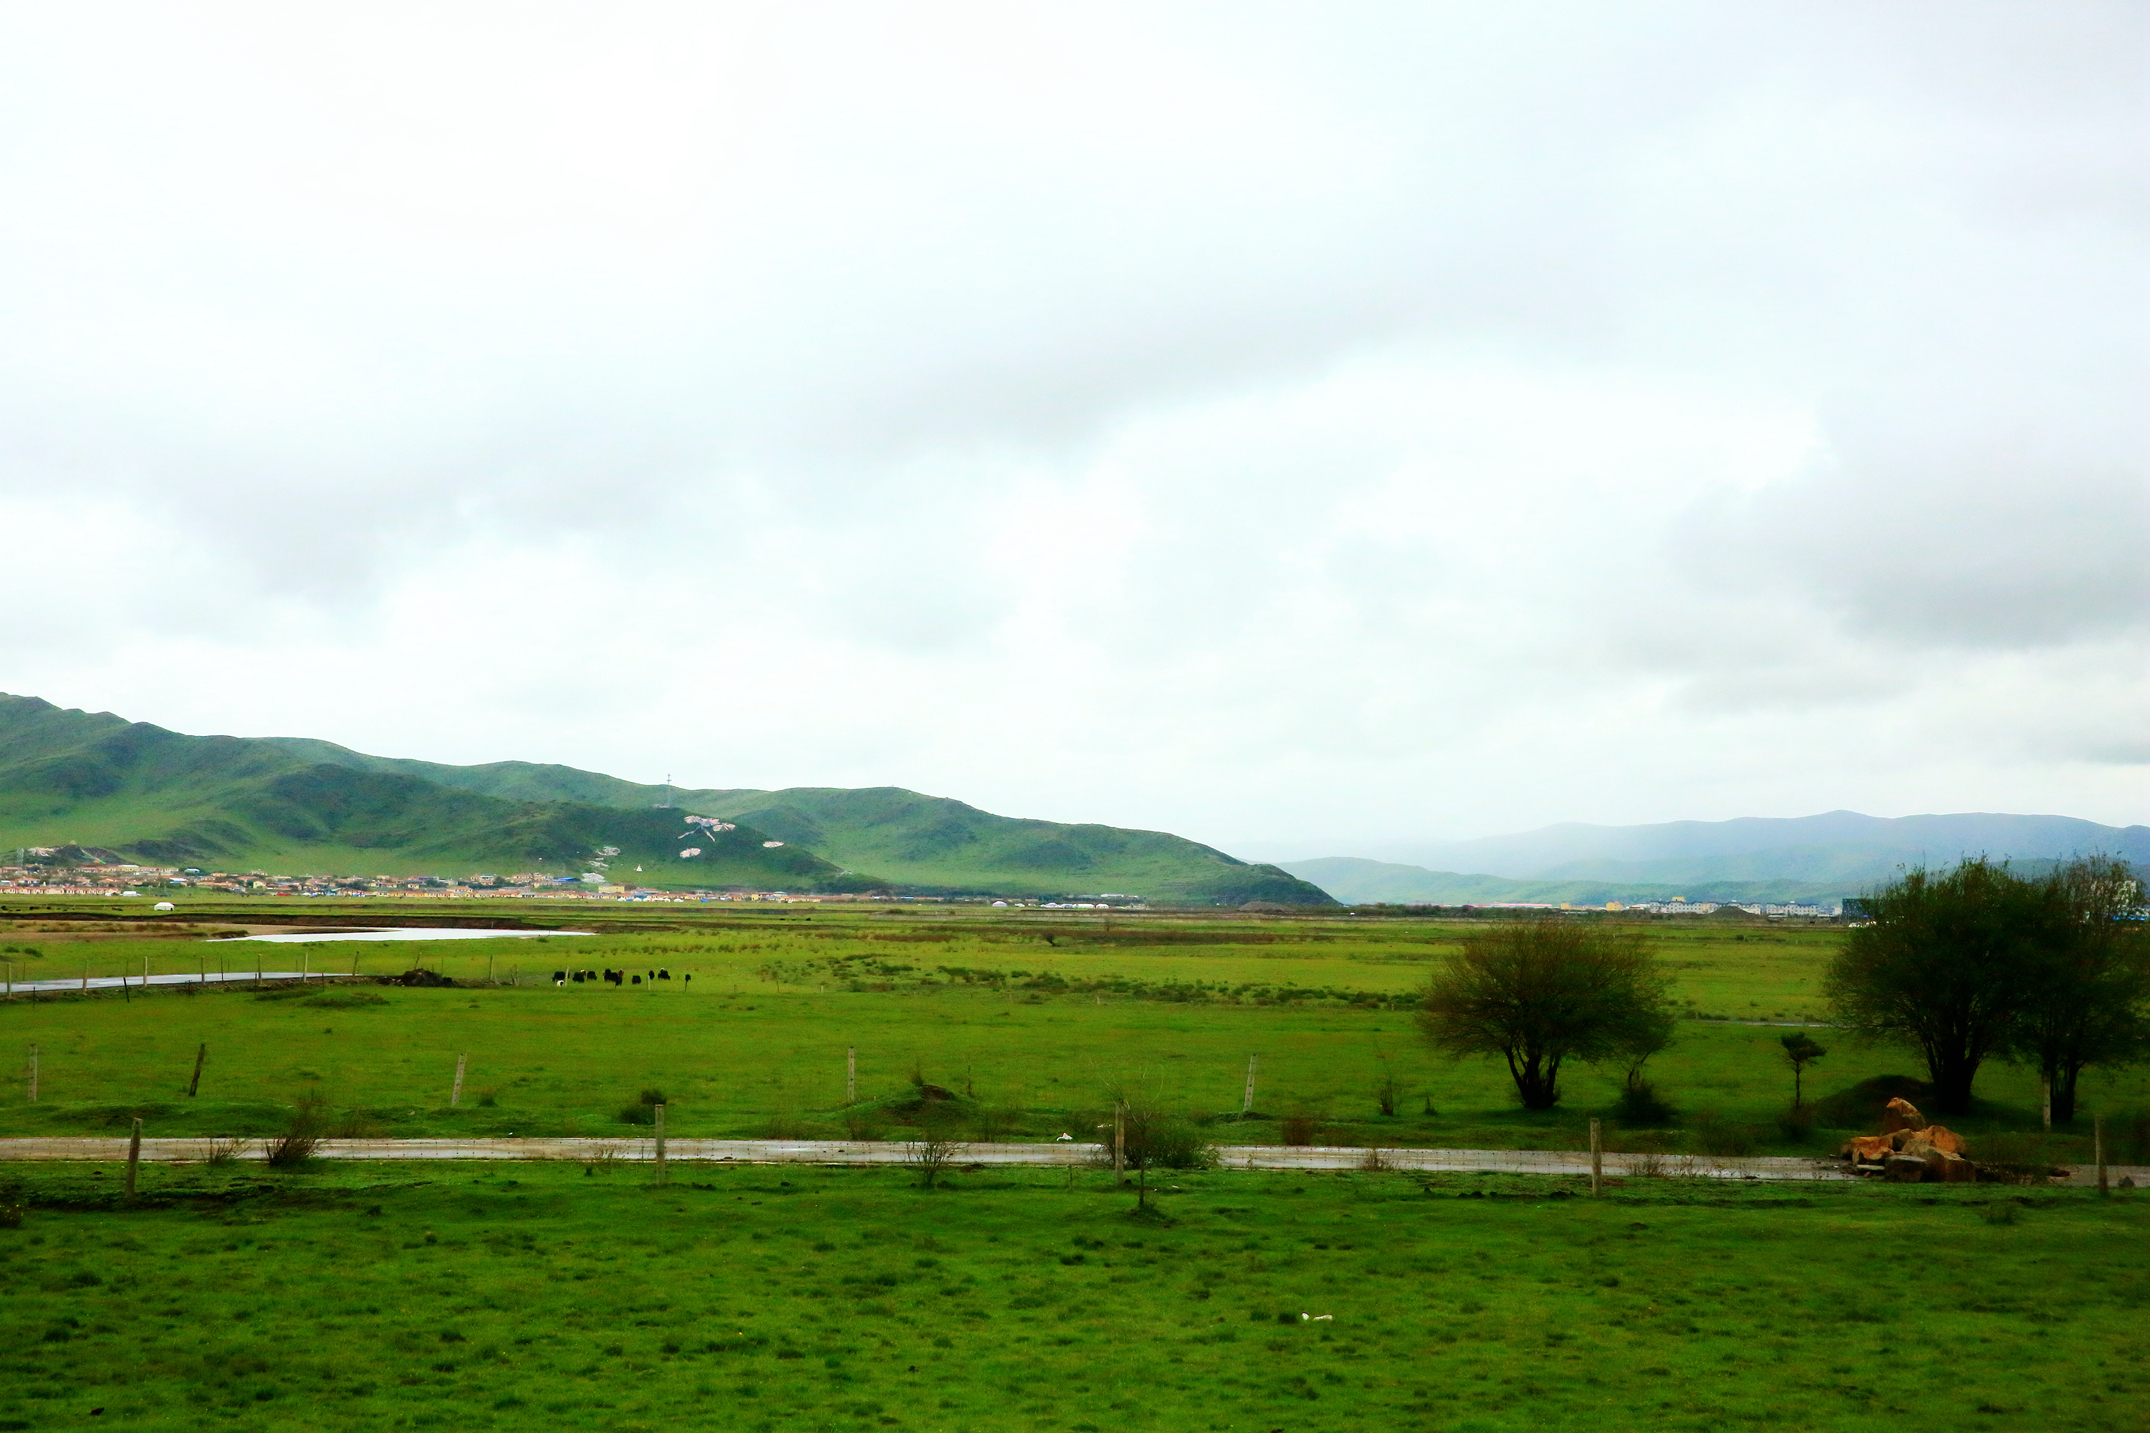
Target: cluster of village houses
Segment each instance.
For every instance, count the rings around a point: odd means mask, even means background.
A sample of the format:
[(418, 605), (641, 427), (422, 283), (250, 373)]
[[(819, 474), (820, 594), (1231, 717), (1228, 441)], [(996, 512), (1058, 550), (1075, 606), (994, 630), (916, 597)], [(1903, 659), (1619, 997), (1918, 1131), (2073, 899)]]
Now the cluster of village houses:
[[(21, 848), (21, 864), (0, 865), (0, 894), (150, 897), (185, 889), (234, 895), (421, 898), (530, 897), (658, 901), (769, 900), (853, 901), (863, 899), (893, 899), (888, 896), (743, 890), (680, 893), (613, 882), (596, 873), (566, 876), (529, 872), (506, 875), (436, 876), (285, 876), (257, 870), (242, 873), (112, 862), (56, 865), (44, 864), (59, 848)], [(1132, 897), (1110, 902), (991, 900), (991, 905), (1091, 910), (1131, 902)], [(938, 902), (945, 898), (929, 896), (901, 896), (902, 901)]]
[[(238, 873), (176, 867), (154, 867), (115, 861), (51, 864), (61, 848), (20, 848), (20, 864), (0, 866), (0, 893), (20, 895), (94, 895), (126, 897), (182, 888), (238, 895), (440, 898), (500, 897), (593, 898), (665, 901), (694, 900), (804, 900), (823, 901), (886, 900), (889, 896), (774, 891), (670, 892), (615, 882), (597, 872), (558, 876), (535, 872), (459, 877), (392, 875), (359, 876), (275, 875), (260, 870)], [(1832, 918), (1842, 914), (1842, 906), (1807, 903), (1724, 903), (1675, 899), (1658, 902), (1592, 905), (1515, 902), (1478, 903), (1480, 909), (1636, 912), (1664, 915), (1705, 915), (1729, 906), (1764, 917)], [(1134, 895), (1065, 900), (989, 900), (993, 906), (1027, 906), (1050, 909), (1110, 909), (1140, 903)], [(903, 900), (940, 901), (946, 897), (907, 897)]]

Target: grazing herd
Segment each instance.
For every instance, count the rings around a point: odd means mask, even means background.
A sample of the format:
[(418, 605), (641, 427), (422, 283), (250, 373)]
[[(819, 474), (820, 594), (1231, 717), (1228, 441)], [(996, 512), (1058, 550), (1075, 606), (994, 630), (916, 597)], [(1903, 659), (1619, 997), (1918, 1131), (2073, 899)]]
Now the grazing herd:
[[(670, 981), (673, 977), (668, 969), (651, 970), (643, 973), (632, 973), (622, 970), (556, 970), (553, 975), (555, 985), (564, 987), (568, 983), (606, 982), (620, 987), (628, 984), (643, 985), (646, 981), (652, 985), (659, 980)], [(691, 983), (692, 973), (681, 973), (682, 984)]]

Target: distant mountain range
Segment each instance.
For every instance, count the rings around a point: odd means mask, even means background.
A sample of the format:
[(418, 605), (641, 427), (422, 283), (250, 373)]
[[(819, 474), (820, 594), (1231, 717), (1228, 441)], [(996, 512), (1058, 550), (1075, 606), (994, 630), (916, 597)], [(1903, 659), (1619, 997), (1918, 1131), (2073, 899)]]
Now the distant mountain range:
[[(296, 874), (580, 873), (609, 845), (614, 878), (650, 886), (1057, 896), (1123, 893), (1162, 903), (1332, 905), (1324, 891), (1273, 866), (1252, 864), (1169, 833), (1005, 817), (902, 789), (687, 790), (644, 785), (570, 767), (517, 762), (456, 766), (373, 756), (313, 739), (191, 736), (107, 714), (64, 709), (33, 697), (0, 695), (0, 848), (73, 846), (111, 850), (143, 863)], [(731, 830), (688, 823), (688, 816), (715, 818)]]
[(1567, 823), (1515, 835), (1377, 849), (1386, 859), (1330, 857), (1280, 862), (1281, 867), (1320, 886), (1342, 901), (1449, 904), (1531, 901), (1601, 904), (1608, 900), (1831, 901), (1854, 895), (1905, 867), (1953, 865), (1961, 856), (1980, 854), (2032, 865), (2083, 854), (2106, 853), (2143, 865), (2150, 862), (2150, 826), (2113, 827), (2067, 817), (1978, 813), (1882, 818), (1839, 810), (1802, 818), (1758, 818), (1616, 827)]

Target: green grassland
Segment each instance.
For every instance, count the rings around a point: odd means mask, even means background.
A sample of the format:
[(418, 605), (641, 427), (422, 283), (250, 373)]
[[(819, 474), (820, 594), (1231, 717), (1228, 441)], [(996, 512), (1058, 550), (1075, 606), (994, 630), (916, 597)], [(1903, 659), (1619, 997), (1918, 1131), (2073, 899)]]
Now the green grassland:
[(1718, 1429), (1733, 1426), (1895, 1431), (1913, 1422), (1996, 1428), (2137, 1429), (2150, 1387), (2139, 1332), (2150, 1300), (2150, 1207), (2141, 1195), (1978, 1188), (1812, 1187), (1637, 1180), (1593, 1201), (1547, 1179), (1186, 1173), (1140, 1218), (1106, 1171), (959, 1170), (930, 1192), (906, 1171), (675, 1166), (661, 1188), (644, 1166), (507, 1166), (147, 1167), (131, 1202), (114, 1167), (0, 1167), (24, 1216), (0, 1241), (0, 1429), (603, 1428), (1027, 1430)]
[[(269, 945), (46, 920), (22, 909), (0, 935), (0, 957), (30, 978), (254, 968), (391, 973), (417, 962), (467, 984), (458, 989), (174, 989), (22, 999), (0, 1006), (7, 1065), (40, 1046), (41, 1100), (32, 1107), (19, 1077), (0, 1085), (0, 1134), (111, 1132), (141, 1114), (151, 1134), (263, 1134), (283, 1126), (300, 1100), (325, 1102), (349, 1134), (632, 1134), (622, 1115), (646, 1088), (665, 1092), (672, 1132), (699, 1137), (902, 1135), (901, 1105), (915, 1076), (949, 1087), (997, 1138), (1078, 1134), (1126, 1086), (1200, 1120), (1219, 1143), (1281, 1143), (1282, 1116), (1310, 1116), (1326, 1142), (1399, 1146), (1575, 1148), (1615, 1103), (1619, 1069), (1570, 1067), (1560, 1109), (1525, 1113), (1499, 1065), (1439, 1058), (1414, 1031), (1412, 1005), (1457, 923), (1348, 917), (1257, 919), (820, 907), (503, 906), (498, 918), (603, 928), (535, 940)], [(1855, 1110), (1807, 1133), (1779, 1127), (1791, 1087), (1774, 1022), (1819, 1018), (1819, 975), (1841, 933), (1833, 929), (1663, 922), (1648, 925), (1692, 1017), (1649, 1072), (1682, 1115), (1662, 1129), (1611, 1128), (1614, 1141), (1678, 1146), (1726, 1124), (1757, 1153), (1823, 1151), (1869, 1118)], [(1994, 1063), (1980, 1075), (1981, 1110), (1954, 1124), (1974, 1136), (2036, 1125), (2035, 1082), (2027, 1070)], [(1908, 1051), (1854, 1045), (1817, 1031), (1831, 1053), (1807, 1075), (1810, 1101), (1881, 1075), (1920, 1072)], [(2085, 1110), (2122, 1116), (2150, 1106), (2150, 1082), (2139, 1069), (2086, 1075)], [(669, 969), (674, 980), (627, 987), (551, 984), (554, 969)], [(1249, 1054), (1259, 1057), (1256, 1119), (1215, 1118), (1238, 1113)], [(382, 907), (311, 902), (304, 915), (363, 921)], [(210, 1051), (199, 1098), (180, 1096), (200, 1044)], [(470, 1061), (464, 1104), (446, 1108), (457, 1057)], [(857, 1049), (861, 1098), (845, 1107), (846, 1050)], [(1393, 1117), (1380, 1114), (1375, 1091), (1393, 1077), (1403, 1096)], [(2087, 1130), (2061, 1134), (2056, 1155), (2080, 1158)], [(455, 918), (482, 921), (494, 908), (458, 901)], [(237, 901), (221, 908), (243, 918), (275, 908)]]

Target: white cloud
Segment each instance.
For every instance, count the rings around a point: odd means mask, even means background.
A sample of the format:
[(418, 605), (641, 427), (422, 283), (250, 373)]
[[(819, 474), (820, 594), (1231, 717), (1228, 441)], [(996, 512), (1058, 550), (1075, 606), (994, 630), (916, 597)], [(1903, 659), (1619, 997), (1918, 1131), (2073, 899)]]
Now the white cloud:
[(1411, 7), (1330, 11), (649, 6), (609, 10), (127, 8), (11, 13), (0, 38), (0, 523), (32, 539), (0, 574), (0, 686), (197, 730), (289, 731), (449, 761), (524, 756), (705, 784), (904, 783), (1023, 813), (1157, 825), (1269, 855), (1445, 835), (1547, 822), (1988, 807), (2144, 820), (2143, 147), (2134, 7)]

